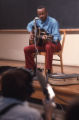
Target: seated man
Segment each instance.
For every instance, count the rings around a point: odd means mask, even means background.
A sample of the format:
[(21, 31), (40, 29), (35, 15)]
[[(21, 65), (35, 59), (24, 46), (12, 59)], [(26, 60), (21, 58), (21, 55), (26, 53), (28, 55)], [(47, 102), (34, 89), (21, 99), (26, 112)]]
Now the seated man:
[[(25, 67), (30, 69), (34, 70), (36, 69), (36, 65), (34, 61), (34, 57), (33, 55), (36, 51), (36, 47), (41, 53), (41, 51), (45, 51), (46, 53), (46, 68), (48, 73), (50, 73), (51, 72), (52, 64), (53, 53), (61, 50), (61, 46), (60, 41), (61, 39), (59, 31), (59, 27), (58, 23), (56, 19), (49, 16), (48, 15), (47, 9), (43, 6), (39, 6), (41, 7), (37, 8), (37, 12), (38, 20), (37, 18), (29, 23), (28, 22), (27, 29), (30, 33), (30, 41), (34, 41), (35, 37), (36, 37), (37, 44), (35, 45), (34, 43), (28, 46), (24, 47), (25, 61)], [(37, 27), (37, 29), (38, 27), (37, 38), (33, 29)], [(44, 30), (45, 31), (44, 34), (40, 33), (40, 35), (38, 35), (40, 30)], [(36, 22), (36, 27), (35, 24), (35, 20)]]

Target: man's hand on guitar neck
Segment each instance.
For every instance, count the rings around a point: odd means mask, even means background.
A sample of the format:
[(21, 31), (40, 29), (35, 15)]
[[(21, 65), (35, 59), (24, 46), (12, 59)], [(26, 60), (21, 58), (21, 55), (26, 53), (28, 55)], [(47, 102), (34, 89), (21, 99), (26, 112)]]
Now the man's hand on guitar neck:
[(47, 39), (47, 35), (42, 35), (42, 39), (45, 40)]

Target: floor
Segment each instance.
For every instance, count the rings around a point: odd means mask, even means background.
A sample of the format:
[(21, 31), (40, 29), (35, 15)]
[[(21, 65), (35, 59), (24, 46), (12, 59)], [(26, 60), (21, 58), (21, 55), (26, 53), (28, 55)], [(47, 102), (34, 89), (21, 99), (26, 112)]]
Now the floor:
[[(20, 67), (24, 67), (25, 65), (24, 61), (12, 60), (2, 60), (4, 59), (0, 60), (0, 66), (13, 66)], [(74, 66), (76, 67), (72, 66), (64, 66), (64, 73), (69, 73), (67, 74), (72, 73), (79, 73), (79, 66)], [(60, 66), (56, 66), (56, 64), (53, 69), (54, 71), (54, 73), (60, 73), (61, 71)], [(40, 64), (37, 66), (43, 68), (43, 64)]]

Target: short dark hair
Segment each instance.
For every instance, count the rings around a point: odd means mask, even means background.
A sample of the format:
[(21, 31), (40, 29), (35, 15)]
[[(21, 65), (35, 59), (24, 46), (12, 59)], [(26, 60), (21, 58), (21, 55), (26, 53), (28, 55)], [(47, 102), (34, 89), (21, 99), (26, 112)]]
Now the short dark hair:
[(4, 97), (7, 97), (14, 98), (18, 99), (22, 101), (26, 100), (32, 93), (33, 92), (32, 79), (33, 79), (30, 73), (31, 72), (26, 71), (22, 69), (14, 69), (12, 70), (8, 70), (7, 72), (3, 73), (1, 80), (2, 80), (2, 92)]
[(37, 9), (40, 9), (45, 8), (46, 12), (47, 10), (46, 6), (42, 5), (38, 6)]

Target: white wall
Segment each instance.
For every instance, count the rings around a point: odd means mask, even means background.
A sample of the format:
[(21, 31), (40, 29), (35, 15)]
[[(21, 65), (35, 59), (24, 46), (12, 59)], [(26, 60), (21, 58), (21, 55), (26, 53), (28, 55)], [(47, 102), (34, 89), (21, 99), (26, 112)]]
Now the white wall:
[(0, 33), (0, 59), (3, 58), (1, 59), (6, 59), (19, 60), (23, 60), (24, 62), (24, 51), (23, 53), (24, 46), (28, 45), (28, 40), (29, 36), (28, 38), (29, 34), (21, 33), (14, 33), (10, 32), (12, 33)]
[[(0, 59), (4, 59), (17, 60), (24, 61), (24, 50), (23, 52), (24, 47), (28, 45), (29, 34), (26, 34), (26, 32), (0, 32)], [(63, 59), (64, 65), (66, 65), (79, 66), (79, 34), (67, 34), (66, 37), (64, 49), (63, 54)], [(41, 57), (40, 55), (38, 58), (38, 62), (44, 62), (44, 56)]]
[(64, 64), (69, 65), (79, 66), (79, 34), (68, 34), (66, 37), (65, 45), (63, 55)]

